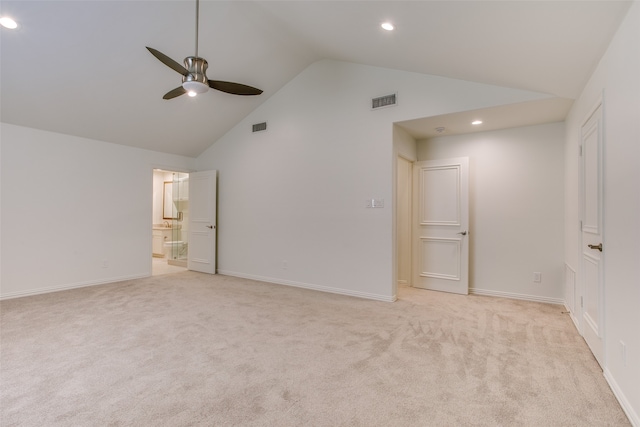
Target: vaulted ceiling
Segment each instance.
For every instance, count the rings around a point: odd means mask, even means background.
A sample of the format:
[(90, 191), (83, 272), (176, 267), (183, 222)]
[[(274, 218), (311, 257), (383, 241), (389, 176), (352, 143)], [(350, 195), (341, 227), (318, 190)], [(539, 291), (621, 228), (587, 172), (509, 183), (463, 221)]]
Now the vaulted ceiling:
[[(195, 0), (144, 1), (1, 1), (0, 15), (13, 17), (20, 24), (16, 30), (0, 29), (0, 118), (3, 122), (186, 156), (197, 156), (310, 64), (318, 60), (328, 58), (546, 93), (562, 98), (576, 98), (606, 48), (631, 3), (627, 1), (557, 1), (553, 0), (511, 1), (200, 1), (199, 55), (209, 60), (208, 78), (244, 83), (265, 90), (259, 97), (242, 97), (214, 91), (192, 98), (184, 96), (168, 101), (161, 96), (181, 84), (181, 76), (152, 57), (144, 46), (153, 47), (179, 62), (195, 52)], [(387, 20), (394, 23), (397, 29), (388, 33), (379, 27)]]

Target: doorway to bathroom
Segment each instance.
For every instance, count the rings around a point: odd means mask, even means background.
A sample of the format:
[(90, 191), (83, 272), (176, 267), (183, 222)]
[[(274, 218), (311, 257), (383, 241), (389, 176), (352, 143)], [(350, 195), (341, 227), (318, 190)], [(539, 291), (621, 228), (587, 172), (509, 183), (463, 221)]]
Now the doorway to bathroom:
[(187, 264), (189, 245), (188, 239), (189, 209), (189, 174), (183, 172), (153, 169), (153, 209), (152, 232), (152, 275), (158, 275), (187, 270)]

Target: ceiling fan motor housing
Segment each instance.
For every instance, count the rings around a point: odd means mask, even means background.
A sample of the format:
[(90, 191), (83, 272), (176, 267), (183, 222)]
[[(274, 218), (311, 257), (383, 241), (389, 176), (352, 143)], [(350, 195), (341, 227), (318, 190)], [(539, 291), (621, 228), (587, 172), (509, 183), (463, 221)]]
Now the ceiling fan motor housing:
[(185, 68), (186, 68), (189, 74), (183, 75), (182, 81), (182, 85), (185, 90), (189, 92), (202, 93), (208, 91), (209, 87), (206, 71), (208, 67), (206, 59), (190, 56), (184, 59)]

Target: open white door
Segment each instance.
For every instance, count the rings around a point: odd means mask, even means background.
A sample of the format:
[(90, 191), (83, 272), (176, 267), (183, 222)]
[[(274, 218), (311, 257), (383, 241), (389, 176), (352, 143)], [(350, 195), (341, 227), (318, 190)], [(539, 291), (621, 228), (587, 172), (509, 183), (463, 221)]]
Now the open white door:
[(468, 200), (468, 157), (451, 159), (416, 162), (414, 166), (413, 264), (413, 286), (421, 288), (463, 294), (468, 294), (468, 239), (469, 229)]
[(217, 171), (213, 170), (193, 173), (189, 174), (189, 187), (190, 207), (188, 264), (188, 269), (205, 273), (216, 274), (216, 185)]
[(603, 256), (603, 243), (602, 172), (602, 106), (600, 105), (594, 111), (583, 127), (581, 137), (582, 162), (581, 173), (582, 219), (582, 295), (581, 299), (582, 315), (582, 333), (584, 338), (598, 362), (603, 366), (603, 324), (604, 308)]

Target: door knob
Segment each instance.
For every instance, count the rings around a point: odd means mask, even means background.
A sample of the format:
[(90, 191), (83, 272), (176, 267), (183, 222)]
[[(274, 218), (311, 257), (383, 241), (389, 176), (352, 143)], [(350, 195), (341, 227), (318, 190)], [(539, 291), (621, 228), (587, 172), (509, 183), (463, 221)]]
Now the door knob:
[(587, 246), (591, 249), (596, 249), (600, 251), (601, 253), (603, 249), (602, 244), (603, 243), (601, 243), (597, 245), (592, 245), (590, 244)]
[(456, 233), (456, 234), (463, 235), (463, 236), (467, 235), (467, 231), (466, 230), (461, 232)]

